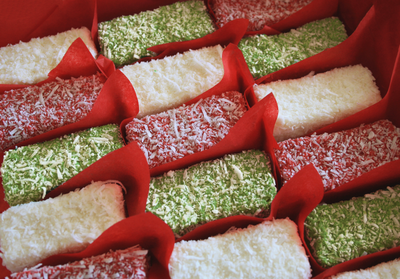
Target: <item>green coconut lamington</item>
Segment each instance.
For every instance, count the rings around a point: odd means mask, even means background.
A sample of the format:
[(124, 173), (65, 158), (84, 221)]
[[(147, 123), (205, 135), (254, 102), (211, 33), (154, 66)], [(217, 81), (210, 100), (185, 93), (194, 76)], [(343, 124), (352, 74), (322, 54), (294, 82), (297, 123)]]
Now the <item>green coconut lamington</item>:
[(118, 125), (112, 124), (93, 128), (48, 141), (27, 146), (19, 147), (17, 149), (6, 151), (4, 157), (1, 169), (5, 199), (11, 207), (12, 206), (42, 199), (47, 193), (71, 178), (107, 154), (123, 146), (123, 142), (120, 134)]
[(167, 223), (178, 237), (188, 232), (197, 226), (213, 220), (235, 215), (255, 215), (268, 212), (272, 201), (277, 191), (274, 178), (271, 173), (269, 158), (261, 151), (255, 149), (236, 154), (229, 154), (220, 159), (200, 163), (185, 169), (174, 171), (170, 171), (162, 176), (151, 179), (146, 209), (159, 217)]
[(315, 259), (322, 267), (327, 268), (346, 261), (369, 254), (399, 246), (400, 242), (400, 185), (392, 187), (349, 200), (331, 204), (325, 204), (317, 206), (306, 219), (305, 224), (305, 231), (306, 241)]
[(321, 52), (328, 48), (333, 47), (344, 41), (347, 37), (347, 33), (343, 24), (337, 17), (332, 17), (308, 23), (297, 29), (293, 29), (289, 32), (270, 36), (262, 34), (244, 38), (241, 40), (238, 46), (242, 52), (250, 70), (254, 78), (259, 78), (284, 68)]
[(200, 38), (215, 31), (216, 30), (203, 1), (197, 0), (189, 0), (191, 1), (179, 2), (170, 5), (162, 6), (154, 10), (146, 11), (133, 15), (119, 17), (109, 21), (99, 23), (98, 29), (100, 48), (103, 55), (111, 60), (118, 66), (120, 66), (132, 63), (143, 57), (152, 56), (156, 54), (146, 49), (150, 47), (171, 42), (178, 42)]

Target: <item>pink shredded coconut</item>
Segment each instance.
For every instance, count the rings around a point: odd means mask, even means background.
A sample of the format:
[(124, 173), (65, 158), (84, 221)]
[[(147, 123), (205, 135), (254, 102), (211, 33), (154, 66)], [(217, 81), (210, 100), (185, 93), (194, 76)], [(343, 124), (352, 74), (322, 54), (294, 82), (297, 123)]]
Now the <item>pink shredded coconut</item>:
[(62, 126), (79, 121), (87, 115), (91, 110), (104, 84), (105, 78), (99, 74), (93, 76), (74, 78), (66, 80), (58, 78), (54, 81), (38, 86), (31, 86), (24, 88), (7, 91), (0, 95), (0, 136), (0, 150), (3, 150), (20, 142)]
[(325, 191), (331, 190), (350, 181), (375, 168), (400, 158), (400, 129), (395, 127), (389, 120), (381, 120), (374, 123), (363, 125), (357, 128), (352, 129), (330, 134), (313, 135), (309, 137), (304, 137), (295, 139), (291, 139), (278, 143), (281, 149), (276, 149), (275, 152), (282, 173), (283, 183), (291, 179), (300, 169), (309, 164), (312, 163), (322, 177)]
[(208, 149), (224, 138), (229, 131), (243, 115), (247, 110), (243, 95), (241, 93), (232, 91), (202, 99), (196, 103), (189, 106), (184, 105), (158, 114), (147, 116), (141, 119), (134, 119), (126, 125), (127, 142), (137, 141), (139, 145), (145, 154), (150, 168), (158, 166), (197, 152)]
[(120, 250), (89, 258), (87, 258), (66, 265), (50, 266), (41, 267), (12, 274), (11, 278), (17, 279), (46, 278), (115, 278), (126, 279), (130, 278), (141, 279), (146, 278), (146, 273), (149, 267), (148, 258), (148, 251), (143, 249), (138, 245), (124, 250)]
[(312, 2), (312, 0), (267, 0), (263, 1), (247, 0), (214, 0), (212, 4), (212, 9), (215, 14), (217, 23), (220, 27), (233, 20), (241, 18), (249, 19), (249, 25), (247, 31), (254, 31), (261, 30), (265, 25), (270, 26), (286, 18)]

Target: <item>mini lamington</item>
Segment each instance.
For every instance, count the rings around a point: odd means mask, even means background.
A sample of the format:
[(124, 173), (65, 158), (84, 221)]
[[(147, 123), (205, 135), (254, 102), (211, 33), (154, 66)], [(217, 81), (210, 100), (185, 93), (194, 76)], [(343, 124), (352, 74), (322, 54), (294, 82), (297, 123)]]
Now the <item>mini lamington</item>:
[(224, 138), (230, 130), (244, 114), (247, 110), (243, 94), (235, 91), (231, 91), (218, 95), (214, 95), (187, 106), (184, 105), (174, 109), (154, 115), (150, 115), (140, 119), (135, 118), (125, 126), (126, 128), (127, 140), (130, 142), (136, 141), (143, 151), (151, 168), (170, 162), (188, 155), (208, 149)]
[(122, 250), (113, 251), (100, 255), (82, 259), (82, 260), (62, 265), (52, 266), (45, 266), (11, 274), (11, 279), (53, 278), (126, 278), (143, 279), (147, 278), (146, 273), (149, 267), (149, 260), (148, 251), (143, 249), (138, 245)]
[(98, 74), (91, 76), (67, 79), (66, 80), (58, 78), (54, 81), (37, 86), (35, 85), (24, 88), (7, 91), (0, 95), (0, 109), (2, 112), (0, 115), (0, 150), (3, 150), (20, 142), (33, 137), (65, 125), (77, 122), (85, 117), (91, 110), (105, 82), (105, 78)]
[(63, 253), (73, 253), (82, 251), (102, 233), (111, 226), (125, 218), (124, 200), (121, 183), (117, 181), (99, 181), (64, 195), (37, 202), (32, 202), (11, 207), (0, 215), (0, 227), (1, 257), (5, 266), (12, 272), (18, 272), (36, 265), (42, 260), (50, 256)]
[(221, 27), (233, 20), (241, 18), (245, 18), (249, 20), (247, 31), (257, 31), (263, 29), (263, 27), (272, 25), (288, 17), (292, 14), (298, 11), (313, 1), (311, 0), (286, 0), (284, 1), (278, 0), (256, 1), (250, 0), (215, 0), (210, 2), (216, 18), (216, 23)]
[(190, 1), (177, 2), (170, 5), (162, 6), (156, 9), (148, 11), (143, 11), (138, 14), (119, 17), (108, 21), (99, 23), (99, 41), (102, 54), (111, 60), (118, 66), (129, 64), (147, 56), (153, 56), (156, 54), (146, 49), (153, 46), (173, 42), (185, 41), (200, 38), (215, 31), (215, 28), (203, 1), (197, 0), (188, 0)]
[(333, 69), (332, 70), (314, 75), (311, 74), (298, 79), (281, 80), (255, 86), (254, 89), (257, 99), (260, 100), (272, 92), (278, 104), (278, 117), (274, 127), (274, 136), (277, 141), (282, 141), (291, 138), (301, 137), (311, 133), (323, 127), (338, 121), (356, 113), (378, 102), (382, 99), (379, 89), (375, 83), (375, 79), (370, 70), (360, 64)]
[(327, 268), (343, 262), (369, 254), (399, 246), (400, 222), (399, 223), (400, 195), (400, 185), (392, 187), (349, 200), (331, 204), (325, 204), (319, 205), (310, 213), (305, 222), (305, 235), (312, 254), (317, 262), (323, 267)]
[(269, 211), (271, 203), (277, 192), (275, 181), (272, 175), (269, 158), (261, 150), (248, 150), (241, 153), (226, 155), (222, 158), (213, 161), (203, 162), (182, 170), (170, 171), (162, 176), (152, 178), (150, 182), (150, 188), (147, 203), (146, 210), (158, 216), (170, 226), (176, 236), (180, 236), (192, 230), (197, 226), (213, 220), (235, 215), (253, 215), (264, 214)]
[(48, 78), (48, 73), (58, 65), (71, 45), (76, 39), (81, 38), (94, 58), (96, 58), (98, 53), (89, 29), (85, 27), (77, 29), (72, 29), (58, 34), (41, 38), (34, 38), (27, 42), (21, 42), (17, 44), (7, 46), (0, 48), (0, 84), (35, 84)]
[(299, 236), (296, 224), (288, 219), (277, 219), (272, 221), (265, 221), (259, 224), (242, 229), (231, 228), (228, 232), (203, 240), (196, 241), (192, 240), (176, 242), (169, 265), (171, 279), (190, 278), (213, 278), (283, 278), (302, 279), (311, 278), (311, 267)]
[(344, 25), (338, 18), (332, 17), (308, 23), (296, 29), (292, 29), (290, 32), (269, 36), (264, 34), (247, 37), (242, 39), (238, 46), (241, 50), (252, 74), (255, 79), (277, 71), (321, 52), (328, 48), (335, 46), (347, 39), (347, 34)]
[(51, 191), (89, 166), (107, 154), (123, 146), (122, 138), (120, 134), (118, 125), (112, 124), (106, 125), (75, 133), (59, 138), (44, 142), (20, 147), (5, 152), (4, 159), (1, 168), (3, 186), (5, 193), (5, 199), (10, 206), (39, 200), (45, 196), (47, 192)]
[(385, 164), (400, 159), (400, 129), (395, 126), (388, 120), (381, 120), (376, 122), (364, 125), (351, 129), (329, 134), (327, 133), (294, 139), (291, 139), (278, 143), (280, 149), (275, 149), (275, 152), (280, 170), (281, 170), (282, 182), (285, 183), (289, 180), (301, 169), (309, 164), (313, 164), (321, 177), (326, 191), (334, 189), (376, 168)]
[(224, 68), (222, 58), (223, 48), (219, 45), (192, 50), (166, 57), (162, 59), (128, 65), (120, 69), (123, 74), (127, 77), (132, 84), (139, 102), (139, 113), (136, 117), (141, 118), (147, 115), (158, 113), (179, 106), (203, 93), (218, 84), (222, 79), (224, 75)]

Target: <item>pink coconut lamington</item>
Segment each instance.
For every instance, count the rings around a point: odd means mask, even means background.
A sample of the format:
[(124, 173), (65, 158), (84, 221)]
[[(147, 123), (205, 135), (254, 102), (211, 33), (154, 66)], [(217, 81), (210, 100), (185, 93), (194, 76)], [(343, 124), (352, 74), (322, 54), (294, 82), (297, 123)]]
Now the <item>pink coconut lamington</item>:
[(247, 110), (246, 104), (243, 95), (238, 92), (232, 91), (218, 95), (214, 95), (205, 99), (201, 99), (196, 103), (187, 106), (183, 105), (177, 108), (173, 109), (157, 114), (147, 116), (141, 119), (134, 119), (126, 125), (126, 137), (129, 142), (137, 141), (146, 156), (150, 168), (158, 166), (197, 152), (203, 151), (210, 148), (224, 138), (229, 131), (244, 114)]
[(400, 158), (400, 128), (396, 128), (389, 120), (381, 120), (379, 121), (352, 129), (329, 134), (314, 135), (288, 140), (278, 143), (280, 149), (276, 149), (275, 152), (281, 172), (283, 183), (291, 179), (300, 169), (309, 164), (313, 164), (321, 176), (324, 184), (325, 191), (331, 190), (352, 180), (380, 166)]
[(248, 31), (254, 31), (261, 30), (265, 25), (270, 26), (286, 18), (312, 2), (312, 0), (267, 0), (263, 1), (245, 0), (214, 0), (212, 6), (211, 6), (216, 18), (217, 23), (220, 27), (233, 20), (241, 18), (249, 19)]
[(30, 86), (24, 88), (7, 91), (0, 95), (0, 150), (3, 150), (25, 140), (65, 125), (79, 121), (87, 115), (91, 110), (103, 86), (105, 79), (101, 74), (91, 76), (67, 79), (66, 80), (58, 78), (51, 82), (40, 85)]
[(35, 268), (12, 274), (11, 278), (16, 279), (49, 278), (115, 278), (126, 279), (130, 278), (141, 279), (146, 278), (146, 273), (149, 266), (149, 262), (148, 251), (143, 249), (138, 245), (124, 250), (112, 251), (108, 253), (89, 258), (85, 258), (79, 261), (63, 265), (51, 266), (46, 266), (39, 268)]

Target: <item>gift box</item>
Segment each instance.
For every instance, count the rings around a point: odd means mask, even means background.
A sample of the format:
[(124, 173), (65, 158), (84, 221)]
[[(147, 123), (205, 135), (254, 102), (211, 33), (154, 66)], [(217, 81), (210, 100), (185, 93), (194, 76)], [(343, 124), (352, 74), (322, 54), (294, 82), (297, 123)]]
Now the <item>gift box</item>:
[[(176, 241), (202, 239), (225, 232), (232, 226), (241, 227), (257, 224), (265, 220), (290, 218), (297, 224), (300, 237), (310, 259), (312, 274), (315, 278), (325, 278), (343, 271), (369, 267), (378, 263), (400, 257), (398, 247), (358, 258), (327, 269), (322, 268), (313, 258), (304, 239), (304, 221), (310, 212), (321, 202), (330, 203), (347, 199), (400, 183), (400, 160), (381, 166), (336, 189), (324, 193), (321, 178), (310, 164), (283, 185), (281, 181), (279, 166), (274, 154), (278, 145), (273, 136), (273, 130), (278, 112), (278, 106), (272, 93), (259, 102), (255, 99), (253, 84), (267, 84), (274, 81), (299, 78), (307, 75), (311, 72), (320, 73), (339, 67), (361, 64), (372, 72), (383, 99), (376, 104), (351, 116), (316, 131), (317, 134), (337, 132), (382, 119), (389, 119), (396, 127), (400, 127), (400, 116), (397, 107), (400, 102), (400, 21), (398, 17), (400, 5), (396, 0), (373, 1), (316, 0), (281, 21), (256, 31), (247, 31), (248, 19), (238, 19), (219, 27), (213, 6), (216, 1), (206, 0), (205, 5), (217, 27), (215, 32), (195, 40), (169, 43), (151, 47), (156, 56), (141, 58), (138, 63), (146, 63), (189, 50), (219, 44), (224, 47), (222, 58), (224, 69), (223, 79), (215, 86), (185, 104), (192, 104), (202, 98), (233, 90), (243, 94), (250, 109), (219, 143), (207, 150), (149, 169), (143, 153), (136, 143), (131, 143), (107, 155), (79, 174), (46, 195), (46, 199), (86, 186), (92, 181), (119, 180), (126, 188), (125, 198), (127, 218), (111, 227), (81, 253), (55, 255), (43, 261), (45, 265), (56, 265), (103, 253), (113, 249), (122, 249), (138, 244), (150, 251), (152, 265), (148, 274), (149, 278), (168, 278), (168, 267), (169, 259)], [(150, 177), (190, 166), (203, 161), (211, 160), (247, 149), (262, 149), (271, 159), (274, 176), (277, 183), (278, 193), (272, 204), (270, 217), (264, 218), (235, 216), (207, 223), (177, 240), (167, 225), (153, 214), (145, 212)], [(84, 26), (91, 30), (91, 35), (98, 48), (98, 23), (124, 15), (131, 15), (177, 2), (173, 1), (159, 1), (95, 0), (82, 2), (77, 0), (59, 1), (40, 0), (33, 3), (18, 0), (1, 4), (0, 23), (8, 28), (0, 29), (0, 47), (27, 41)], [(60, 63), (49, 74), (49, 78), (40, 83), (45, 84), (57, 78), (70, 78), (100, 73), (106, 80), (102, 90), (88, 115), (80, 121), (63, 126), (21, 142), (9, 149), (52, 139), (92, 127), (113, 123), (120, 125), (120, 129), (124, 134), (124, 124), (138, 114), (139, 106), (134, 87), (119, 69), (103, 55), (93, 58), (81, 40), (77, 40), (70, 47)], [(283, 69), (254, 80), (237, 45), (243, 37), (262, 34), (273, 35), (288, 32), (309, 22), (337, 15), (344, 25), (349, 38), (338, 45)], [(28, 87), (33, 85), (0, 84), (0, 95), (9, 90)], [(6, 210), (8, 206), (0, 192), (0, 212)], [(2, 277), (9, 276), (10, 272), (2, 265), (0, 271)]]

